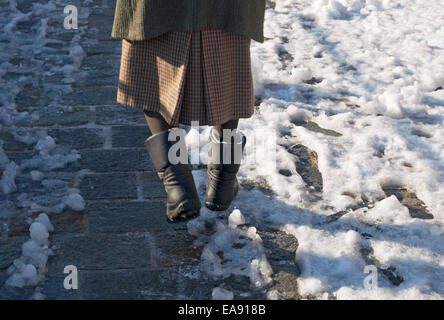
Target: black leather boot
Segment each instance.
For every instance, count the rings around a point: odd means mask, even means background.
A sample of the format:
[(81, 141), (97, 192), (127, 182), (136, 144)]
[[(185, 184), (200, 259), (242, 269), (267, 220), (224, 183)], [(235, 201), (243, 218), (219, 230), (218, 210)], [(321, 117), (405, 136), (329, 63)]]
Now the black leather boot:
[[(169, 141), (168, 137), (171, 130), (158, 133), (146, 139), (145, 144), (154, 167), (160, 179), (163, 183), (167, 194), (167, 216), (170, 221), (181, 221), (190, 219), (199, 216), (201, 205), (192, 174), (192, 167), (189, 163), (188, 154), (185, 143), (185, 138), (183, 134), (178, 142)], [(179, 156), (180, 160), (176, 158), (178, 161), (168, 157), (169, 151), (171, 156)], [(181, 129), (171, 129), (175, 131)]]
[(237, 138), (230, 143), (220, 141), (219, 136), (213, 128), (210, 134), (210, 139), (209, 158), (207, 167), (206, 205), (210, 210), (217, 211), (227, 210), (238, 191), (239, 185), (236, 175), (240, 167), (240, 163), (242, 155), (246, 142), (246, 137), (237, 131)]

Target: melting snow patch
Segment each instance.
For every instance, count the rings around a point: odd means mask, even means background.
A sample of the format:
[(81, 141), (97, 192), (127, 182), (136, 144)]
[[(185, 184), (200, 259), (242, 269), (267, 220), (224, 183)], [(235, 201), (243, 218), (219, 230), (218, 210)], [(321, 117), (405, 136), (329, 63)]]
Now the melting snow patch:
[(236, 228), (237, 226), (245, 224), (245, 219), (240, 210), (236, 209), (229, 215), (228, 220), (228, 224), (230, 228)]
[(17, 188), (15, 183), (15, 179), (17, 175), (19, 170), (19, 166), (13, 161), (11, 161), (6, 167), (4, 171), (3, 172), (0, 182), (0, 186), (4, 194), (8, 194), (12, 192), (16, 191)]
[(217, 287), (213, 289), (212, 294), (212, 300), (233, 300), (233, 296), (234, 296), (232, 292), (223, 288)]
[(15, 287), (21, 287), (34, 286), (44, 279), (44, 275), (46, 271), (46, 265), (48, 258), (52, 253), (51, 249), (48, 248), (49, 243), (48, 239), (49, 235), (49, 231), (53, 231), (54, 229), (46, 214), (40, 214), (31, 225), (29, 230), (31, 239), (25, 242), (22, 247), (22, 254), (20, 258), (16, 259), (9, 269), (7, 270), (10, 275), (6, 282), (7, 285)]
[[(261, 240), (254, 227), (238, 227), (246, 221), (239, 210), (234, 210), (230, 216), (230, 225), (212, 220), (210, 215), (203, 214), (198, 218), (193, 220), (188, 223), (188, 232), (202, 241), (205, 245), (201, 257), (203, 269), (210, 275), (218, 279), (230, 277), (230, 274), (248, 276), (253, 287), (262, 288), (271, 281), (272, 270), (267, 260)], [(204, 231), (210, 228), (214, 233), (206, 236)]]

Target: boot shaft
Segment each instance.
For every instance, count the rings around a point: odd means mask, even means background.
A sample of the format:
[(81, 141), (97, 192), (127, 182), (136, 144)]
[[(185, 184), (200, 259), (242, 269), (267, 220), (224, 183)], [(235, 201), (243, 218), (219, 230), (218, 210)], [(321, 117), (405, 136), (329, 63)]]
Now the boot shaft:
[(224, 171), (233, 171), (237, 172), (240, 166), (246, 142), (246, 137), (240, 132), (236, 130), (234, 134), (228, 136), (224, 136), (224, 141), (221, 141), (220, 137), (216, 130), (212, 129), (210, 133), (210, 146), (208, 156), (208, 165), (211, 167), (217, 167), (224, 168)]
[(158, 133), (149, 137), (149, 138), (145, 140), (145, 146), (150, 156), (153, 166), (158, 173), (163, 171), (172, 165), (190, 167), (187, 147), (185, 141), (185, 133), (183, 129), (175, 128), (170, 130)]

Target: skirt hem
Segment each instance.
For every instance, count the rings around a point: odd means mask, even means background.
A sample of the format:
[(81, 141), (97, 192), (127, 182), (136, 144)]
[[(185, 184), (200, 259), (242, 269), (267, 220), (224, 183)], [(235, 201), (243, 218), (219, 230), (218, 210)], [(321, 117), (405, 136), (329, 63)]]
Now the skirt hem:
[[(137, 104), (126, 102), (120, 100), (116, 100), (119, 104), (129, 108), (133, 108), (138, 110), (154, 112), (160, 114), (169, 125), (173, 126), (182, 125), (186, 125), (191, 126), (191, 121), (180, 121), (177, 123), (172, 123), (172, 117), (166, 112), (162, 112), (162, 110), (152, 109), (145, 105)], [(220, 119), (220, 120), (215, 122), (198, 120), (200, 126), (213, 126), (220, 125), (229, 121), (234, 120), (251, 118), (254, 114), (254, 109), (253, 111), (245, 114), (237, 114), (236, 117), (232, 117), (228, 116)]]

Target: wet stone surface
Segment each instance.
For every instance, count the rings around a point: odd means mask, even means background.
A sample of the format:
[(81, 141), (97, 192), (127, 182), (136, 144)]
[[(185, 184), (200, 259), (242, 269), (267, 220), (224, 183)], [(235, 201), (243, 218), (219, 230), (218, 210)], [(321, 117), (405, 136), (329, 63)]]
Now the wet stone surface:
[[(46, 38), (41, 50), (30, 55), (26, 48), (10, 47), (18, 53), (9, 63), (18, 67), (4, 77), (14, 82), (23, 77), (28, 77), (12, 100), (16, 105), (19, 112), (28, 112), (27, 116), (18, 119), (15, 124), (21, 127), (44, 133), (52, 137), (58, 147), (78, 153), (78, 160), (43, 173), (43, 179), (55, 179), (51, 190), (43, 188), (41, 180), (32, 180), (29, 174), (33, 167), (26, 168), (16, 179), (18, 191), (6, 195), (0, 194), (0, 201), (9, 200), (16, 204), (19, 193), (26, 193), (29, 198), (61, 194), (69, 188), (78, 188), (85, 202), (84, 210), (75, 210), (67, 206), (61, 211), (48, 214), (55, 230), (48, 237), (53, 254), (49, 256), (45, 278), (37, 288), (48, 299), (211, 299), (213, 289), (218, 286), (232, 291), (235, 299), (258, 299), (266, 297), (266, 290), (276, 290), (282, 299), (298, 299), (296, 280), (300, 271), (293, 259), (298, 245), (296, 239), (275, 230), (261, 231), (268, 258), (274, 270), (272, 285), (263, 289), (252, 288), (249, 277), (234, 275), (215, 280), (201, 269), (200, 260), (203, 247), (194, 245), (194, 239), (188, 232), (186, 223), (168, 224), (165, 213), (166, 197), (164, 188), (153, 169), (143, 142), (150, 134), (142, 111), (117, 104), (116, 97), (121, 47), (120, 42), (110, 38), (115, 1), (73, 1), (79, 8), (79, 30), (66, 30), (59, 24), (63, 19), (63, 7), (48, 8)], [(0, 250), (0, 299), (29, 299), (35, 291), (36, 287), (14, 288), (4, 285), (8, 277), (6, 270), (20, 255), (23, 243), (29, 239), (29, 223), (39, 215), (39, 210), (32, 213), (25, 210), (12, 218), (1, 219)], [(3, 146), (8, 157), (19, 165), (39, 155), (34, 142), (26, 143), (7, 130), (0, 130), (0, 139), (5, 141)], [(42, 17), (38, 16), (17, 23), (17, 30), (30, 35), (28, 43), (32, 44), (39, 29)], [(79, 290), (68, 290), (63, 287), (65, 277), (64, 268), (69, 264), (78, 268)], [(258, 188), (266, 194), (272, 192), (266, 183), (251, 182), (243, 185), (247, 189)], [(24, 13), (31, 11), (34, 1), (17, 1), (17, 8)], [(76, 45), (82, 48), (81, 61), (76, 72), (70, 73), (69, 68), (76, 63)], [(306, 179), (322, 190), (322, 180), (310, 179), (316, 174), (309, 174)], [(282, 48), (282, 61), (289, 61), (293, 58)], [(267, 7), (275, 7), (274, 1), (267, 1)], [(6, 88), (0, 90), (3, 95), (10, 94)], [(0, 14), (0, 22), (8, 19)], [(51, 196), (44, 200), (51, 204)]]

